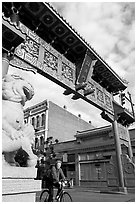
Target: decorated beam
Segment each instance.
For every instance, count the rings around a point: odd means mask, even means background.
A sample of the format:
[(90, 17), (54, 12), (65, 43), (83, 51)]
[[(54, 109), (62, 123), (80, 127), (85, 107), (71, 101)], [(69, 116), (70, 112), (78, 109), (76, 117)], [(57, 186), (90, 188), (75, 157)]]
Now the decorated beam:
[[(97, 59), (96, 65), (95, 63), (94, 69), (90, 69), (92, 76), (89, 71), (87, 74), (89, 75), (86, 77), (91, 77), (95, 81), (105, 88), (109, 93), (118, 94), (119, 90), (120, 91), (126, 90), (127, 86), (123, 80), (114, 71), (90, 45), (86, 41), (53, 7), (49, 3), (45, 2), (2, 2), (2, 11), (4, 15), (8, 18), (10, 18), (12, 22), (16, 22), (19, 26), (20, 22), (35, 33), (42, 39), (49, 44), (56, 50), (61, 54), (67, 58), (68, 60), (76, 65), (76, 79), (83, 68), (85, 69), (87, 59), (89, 58), (89, 62)], [(81, 77), (78, 79), (81, 80)], [(83, 81), (83, 75), (82, 79)], [(82, 73), (83, 74), (83, 70)]]
[[(106, 110), (113, 115), (112, 95), (108, 92), (90, 77), (88, 77), (92, 70), (97, 60), (92, 60), (89, 65), (85, 60), (83, 64), (85, 63), (87, 67), (86, 77), (82, 71), (86, 69), (82, 69), (77, 79), (76, 76), (76, 68), (75, 64), (71, 62), (56, 50), (49, 44), (47, 43), (24, 25), (20, 23), (19, 27), (21, 32), (26, 36), (26, 40), (22, 43), (15, 49), (14, 58), (10, 63), (12, 66), (27, 70), (31, 70), (36, 71), (50, 79), (60, 85), (67, 90), (69, 90), (69, 92), (74, 94), (74, 99), (81, 98), (102, 110)], [(83, 77), (85, 77), (83, 81)], [(85, 83), (84, 85), (83, 87), (83, 83)], [(10, 25), (10, 20), (9, 23)]]

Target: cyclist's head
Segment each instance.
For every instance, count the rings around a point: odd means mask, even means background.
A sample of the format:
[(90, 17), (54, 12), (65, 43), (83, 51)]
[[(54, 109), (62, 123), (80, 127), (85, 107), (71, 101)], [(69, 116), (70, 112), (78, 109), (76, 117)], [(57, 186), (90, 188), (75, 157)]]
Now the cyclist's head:
[(61, 159), (57, 159), (56, 162), (56, 166), (58, 170), (60, 168), (62, 163)]

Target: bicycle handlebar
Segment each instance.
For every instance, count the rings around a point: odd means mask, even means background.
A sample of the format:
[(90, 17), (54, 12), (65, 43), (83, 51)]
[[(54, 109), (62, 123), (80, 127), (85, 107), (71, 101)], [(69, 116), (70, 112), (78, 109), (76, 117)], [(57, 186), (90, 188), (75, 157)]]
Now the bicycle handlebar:
[[(62, 187), (70, 187), (71, 186), (71, 179), (60, 180)], [(68, 182), (66, 183), (66, 182)], [(66, 181), (66, 182), (65, 181)], [(65, 185), (64, 185), (65, 184)]]

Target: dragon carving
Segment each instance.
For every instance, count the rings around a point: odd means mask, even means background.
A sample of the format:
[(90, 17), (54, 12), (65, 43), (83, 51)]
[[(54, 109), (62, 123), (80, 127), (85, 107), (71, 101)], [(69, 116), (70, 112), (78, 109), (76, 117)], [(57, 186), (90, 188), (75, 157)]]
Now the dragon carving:
[(24, 118), (23, 105), (24, 107), (26, 101), (31, 99), (32, 98), (34, 94), (34, 90), (31, 84), (21, 77), (15, 74), (11, 75), (8, 74), (3, 77), (2, 82), (2, 146), (3, 160), (4, 164), (13, 166), (17, 166), (17, 163), (14, 158), (16, 154), (17, 150), (21, 148), (26, 151), (26, 152), (29, 156), (28, 162), (28, 166), (34, 166), (37, 160), (37, 156), (33, 154), (32, 148), (31, 147), (35, 137), (34, 133), (34, 129), (32, 125), (28, 123), (29, 124), (24, 124)]

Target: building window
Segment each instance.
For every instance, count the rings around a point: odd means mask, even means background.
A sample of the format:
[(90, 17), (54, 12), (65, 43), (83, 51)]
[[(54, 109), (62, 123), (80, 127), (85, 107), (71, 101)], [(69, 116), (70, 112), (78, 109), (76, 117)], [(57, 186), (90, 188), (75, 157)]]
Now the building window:
[(41, 126), (40, 125), (40, 118), (39, 114), (36, 118), (37, 123), (36, 124), (37, 127)]
[(40, 146), (43, 145), (44, 141), (44, 139), (42, 135), (40, 138)]
[(87, 156), (87, 160), (94, 160), (95, 158), (95, 154), (91, 153), (88, 153)]
[(42, 121), (41, 126), (44, 126), (45, 124), (45, 114), (42, 114)]
[(84, 153), (79, 155), (79, 160), (82, 161), (87, 160), (87, 153)]
[(35, 126), (35, 118), (33, 116), (32, 120), (32, 124), (34, 128)]
[(25, 119), (24, 121), (25, 125), (27, 123), (27, 119)]
[(75, 154), (68, 154), (68, 162), (75, 162)]
[(38, 138), (35, 138), (35, 147), (37, 150), (38, 146)]

